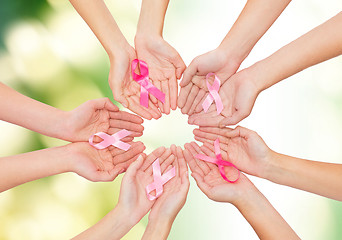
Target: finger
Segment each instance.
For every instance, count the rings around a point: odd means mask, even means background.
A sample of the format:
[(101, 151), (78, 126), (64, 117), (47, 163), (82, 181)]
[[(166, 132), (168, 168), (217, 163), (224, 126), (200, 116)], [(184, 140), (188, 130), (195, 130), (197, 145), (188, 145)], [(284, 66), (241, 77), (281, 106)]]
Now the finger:
[(208, 95), (208, 92), (205, 92), (204, 96), (202, 98), (198, 103), (194, 111), (196, 113), (198, 113), (202, 111), (203, 109), (203, 104)]
[[(137, 106), (138, 106), (145, 111), (149, 113), (152, 117), (152, 118), (156, 119), (160, 117), (161, 115), (159, 111), (155, 105), (154, 105), (150, 99), (148, 101), (148, 108), (143, 107), (145, 106), (140, 105), (140, 99), (136, 96), (131, 96), (131, 98), (134, 102), (136, 107)], [(150, 118), (149, 120), (151, 120)]]
[(227, 127), (223, 128), (213, 127), (199, 127), (199, 130), (202, 132), (211, 133), (217, 135), (226, 136), (227, 132), (229, 132), (233, 130), (232, 128)]
[(170, 112), (170, 92), (169, 85), (168, 81), (170, 80), (166, 80), (161, 82), (162, 89), (162, 92), (166, 93), (165, 94), (165, 101), (163, 105), (164, 109), (164, 113), (167, 114), (171, 113)]
[(161, 157), (166, 150), (166, 148), (164, 147), (160, 147), (156, 149), (146, 157), (146, 158), (141, 169), (145, 172), (148, 167), (150, 167), (153, 162), (159, 157)]
[(183, 108), (187, 101), (188, 96), (192, 88), (193, 84), (191, 83), (189, 83), (189, 84), (181, 88), (180, 91), (178, 98), (178, 106), (181, 110)]
[(132, 163), (128, 168), (125, 175), (124, 174), (124, 179), (133, 179), (135, 176), (138, 170), (142, 165), (143, 161), (143, 157), (141, 154), (137, 159), (137, 160)]
[(194, 138), (195, 140), (203, 143), (203, 144), (207, 142), (209, 143), (213, 143), (213, 141), (211, 140), (206, 139), (206, 138), (195, 136)]
[(193, 131), (194, 135), (200, 138), (203, 138), (209, 140), (216, 141), (214, 140), (219, 139), (220, 142), (225, 142), (225, 144), (228, 140), (228, 138), (224, 136), (216, 134), (205, 132), (204, 132), (199, 129), (194, 129)]
[(167, 148), (162, 154), (160, 157), (154, 158), (154, 159), (151, 163), (151, 164), (145, 171), (148, 175), (152, 175), (152, 166), (151, 166), (154, 161), (158, 158), (159, 158), (159, 163), (162, 164), (165, 160), (166, 159), (171, 155), (171, 149)]
[(202, 99), (205, 95), (206, 93), (203, 89), (199, 89), (199, 91), (192, 104), (188, 113), (188, 115), (192, 115), (194, 113), (197, 106)]
[(118, 111), (116, 112), (109, 112), (110, 118), (113, 119), (127, 121), (131, 122), (132, 123), (141, 124), (145, 121), (142, 118), (134, 114), (129, 113), (124, 111)]
[(188, 120), (189, 124), (194, 124), (195, 120), (198, 118), (211, 118), (216, 117), (218, 116), (216, 111), (215, 109), (211, 110), (210, 111), (210, 107), (209, 110), (206, 112), (203, 111), (203, 110), (199, 113), (193, 114), (190, 116), (189, 116)]
[(189, 84), (197, 72), (197, 64), (195, 58), (185, 70), (183, 74), (183, 78), (180, 83), (180, 86), (183, 87)]
[(127, 121), (122, 120), (110, 119), (109, 124), (110, 122), (110, 127), (113, 128), (121, 129), (125, 129), (129, 131), (136, 132), (143, 132), (144, 128), (141, 124), (138, 124)]
[[(120, 103), (126, 108), (129, 108), (129, 102), (124, 95), (122, 90), (120, 86), (112, 87), (111, 85), (110, 87), (112, 91), (114, 100), (115, 100)], [(121, 84), (121, 83), (122, 82), (118, 83)]]
[(176, 152), (177, 160), (179, 168), (179, 173), (181, 176), (185, 173), (183, 172), (187, 172), (188, 168), (187, 167), (186, 162), (184, 158), (183, 151), (181, 147), (177, 146), (176, 148)]
[(242, 137), (247, 139), (253, 132), (252, 130), (239, 126), (238, 126), (233, 130), (228, 132), (227, 131), (225, 135), (230, 138), (238, 137)]
[(202, 176), (204, 176), (204, 174), (202, 170), (198, 165), (197, 162), (194, 157), (191, 153), (187, 148), (186, 146), (183, 152), (183, 153), (185, 160), (189, 166), (192, 172), (195, 172), (201, 175)]
[[(161, 113), (165, 113), (163, 111), (163, 104), (162, 102), (157, 100), (157, 103), (154, 105), (158, 106), (159, 109)], [(161, 82), (162, 81), (157, 80), (155, 81), (154, 82), (155, 86), (161, 91), (162, 91)]]
[[(157, 98), (152, 95), (150, 95), (150, 99), (154, 105), (157, 105), (158, 100), (157, 99)], [(153, 85), (159, 89), (160, 90), (161, 90), (160, 85), (158, 86), (157, 87), (156, 82), (160, 82), (157, 80), (156, 81), (152, 79), (149, 80), (153, 83)]]
[(176, 110), (177, 106), (178, 89), (178, 84), (177, 80), (175, 76), (172, 76), (169, 80), (170, 97), (170, 105), (172, 110)]
[[(200, 160), (196, 158), (196, 155), (201, 153), (199, 146), (195, 143), (193, 142), (189, 143), (191, 144), (186, 144), (186, 146), (185, 146), (190, 152), (193, 156), (194, 157), (197, 164), (201, 169), (204, 174), (207, 175), (210, 170), (209, 168), (204, 161)], [(193, 147), (196, 145), (197, 145), (199, 150), (200, 151), (196, 150), (198, 149)]]
[[(170, 166), (172, 167), (173, 163), (174, 163), (176, 158), (175, 157), (175, 156), (171, 154), (172, 155), (170, 155), (165, 159), (162, 161), (161, 166), (161, 173), (163, 174), (165, 173), (167, 168)], [(177, 173), (177, 168), (176, 171), (176, 176), (178, 176)]]
[(134, 137), (138, 137), (139, 136), (137, 133), (137, 135), (133, 137), (133, 133), (132, 136), (128, 136), (124, 138), (121, 139), (121, 141), (126, 142), (132, 142), (134, 139)]
[(152, 118), (152, 114), (140, 105), (140, 102), (138, 102), (134, 101), (133, 96), (132, 96), (128, 98), (128, 108), (133, 112), (137, 114), (146, 119), (151, 120)]
[[(226, 144), (222, 144), (220, 143), (221, 154), (223, 159), (226, 160), (228, 159), (228, 145)], [(202, 152), (203, 151), (202, 147), (206, 147), (204, 148), (211, 150), (209, 151), (215, 152), (215, 149), (213, 141), (212, 143), (208, 142), (205, 142), (201, 148)]]
[[(200, 147), (201, 150), (204, 154), (213, 158), (216, 158), (215, 151), (214, 153), (214, 149), (211, 149), (203, 145), (203, 146)], [(208, 167), (213, 170), (216, 169), (217, 171), (217, 165), (211, 163), (207, 163)]]
[(176, 68), (176, 73), (175, 71), (177, 79), (180, 79), (182, 75), (186, 68), (186, 66), (184, 62), (181, 57), (177, 51), (175, 51), (176, 55), (175, 53), (171, 58), (171, 61), (175, 68)]
[(219, 115), (215, 117), (200, 117), (195, 119), (193, 123), (194, 124), (200, 126), (210, 126), (214, 127), (215, 126), (219, 126), (221, 120), (225, 118), (221, 115)]
[(183, 114), (188, 114), (189, 111), (191, 106), (193, 103), (193, 102), (199, 91), (199, 88), (195, 85), (193, 85), (191, 90), (189, 94), (186, 102), (184, 106), (181, 110)]
[(113, 159), (114, 164), (116, 165), (118, 164), (126, 161), (137, 155), (141, 154), (146, 148), (142, 142), (135, 142), (137, 143), (132, 143), (130, 149), (127, 151), (126, 151), (119, 149), (124, 152), (122, 153), (117, 151), (115, 152), (119, 154), (114, 155), (114, 150), (112, 151)]

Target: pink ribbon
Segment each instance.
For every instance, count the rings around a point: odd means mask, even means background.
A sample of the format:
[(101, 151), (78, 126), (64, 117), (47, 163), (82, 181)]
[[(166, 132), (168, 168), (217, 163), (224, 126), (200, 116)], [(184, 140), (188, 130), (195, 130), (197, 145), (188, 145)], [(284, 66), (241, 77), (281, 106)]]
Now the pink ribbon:
[[(146, 186), (146, 191), (148, 199), (152, 201), (159, 197), (162, 194), (163, 190), (163, 185), (165, 184), (171, 179), (175, 176), (175, 167), (172, 168), (168, 171), (162, 175), (161, 176), (161, 171), (160, 167), (159, 158), (157, 158), (153, 163), (152, 165), (154, 182)], [(156, 195), (154, 196), (149, 193), (156, 189)]]
[[(140, 104), (145, 107), (148, 108), (148, 94), (150, 93), (162, 102), (164, 103), (165, 101), (165, 94), (162, 92), (149, 81), (149, 72), (148, 68), (147, 63), (143, 61), (138, 59), (134, 59), (132, 62), (131, 67), (132, 74), (133, 80), (134, 80), (141, 85), (140, 100)], [(135, 69), (137, 68), (138, 64), (139, 62), (140, 68), (140, 75), (135, 73)]]
[[(219, 171), (222, 177), (227, 181), (231, 183), (232, 183), (236, 182), (239, 178), (240, 176), (240, 172), (237, 167), (233, 164), (229, 162), (223, 160), (222, 157), (220, 149), (220, 143), (218, 138), (217, 138), (214, 143), (215, 152), (216, 158), (214, 158), (201, 154), (197, 154), (195, 157), (201, 160), (203, 160), (218, 165)], [(226, 177), (224, 169), (225, 166), (232, 167), (236, 169), (238, 173), (238, 174), (237, 178), (234, 180), (230, 180)]]
[[(209, 93), (202, 105), (205, 113), (206, 112), (207, 112), (211, 104), (215, 101), (218, 115), (222, 112), (223, 108), (223, 104), (218, 92), (220, 87), (221, 82), (220, 81), (216, 74), (212, 73), (208, 73), (206, 76), (206, 82)], [(214, 82), (211, 86), (208, 80), (213, 74), (215, 76), (214, 81)]]
[[(131, 134), (131, 132), (127, 130), (124, 129), (112, 135), (109, 135), (103, 132), (99, 132), (93, 135), (89, 138), (89, 144), (98, 149), (103, 149), (108, 147), (112, 145), (113, 146), (126, 151), (130, 148), (130, 144), (119, 141), (123, 138)], [(100, 143), (94, 144), (93, 141), (94, 136), (97, 136), (103, 139)]]

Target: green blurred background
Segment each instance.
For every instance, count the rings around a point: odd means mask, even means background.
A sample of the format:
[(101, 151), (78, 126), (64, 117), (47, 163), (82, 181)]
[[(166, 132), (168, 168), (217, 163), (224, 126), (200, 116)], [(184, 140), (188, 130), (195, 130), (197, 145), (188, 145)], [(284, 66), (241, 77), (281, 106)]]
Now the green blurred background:
[[(0, 0), (0, 81), (28, 96), (64, 110), (70, 110), (89, 99), (105, 96), (112, 98), (107, 81), (109, 63), (106, 55), (100, 44), (87, 26), (74, 10), (68, 1), (54, 0)], [(261, 94), (250, 117), (240, 124), (258, 132), (273, 150), (294, 156), (330, 162), (342, 163), (342, 66), (342, 58), (335, 58), (296, 75)], [(20, 186), (0, 194), (0, 239), (26, 240), (35, 239), (69, 239), (89, 227), (103, 217), (117, 202), (121, 177), (110, 183), (92, 183), (72, 173), (46, 178)], [(171, 0), (164, 29), (164, 36), (179, 52), (187, 64), (196, 56), (216, 47), (234, 22), (246, 1)], [(253, 177), (253, 181), (300, 236), (304, 239), (342, 239), (342, 207), (340, 202), (270, 183)], [(191, 187), (186, 205), (175, 221), (169, 239), (258, 239), (253, 230), (233, 206), (210, 201), (200, 192), (191, 179)], [(281, 47), (339, 12), (342, 7), (341, 0), (314, 1), (294, 1), (256, 46), (241, 67), (246, 67), (267, 56)], [(147, 153), (160, 146), (168, 146), (172, 143), (180, 145), (193, 140), (192, 127), (187, 125), (187, 118), (177, 110), (168, 116), (164, 116), (158, 121), (145, 121), (145, 135), (141, 139), (147, 146)], [(46, 137), (7, 123), (0, 121), (0, 157), (66, 144), (64, 142)], [(108, 0), (107, 4), (129, 42), (133, 43), (140, 6), (140, 0)], [(145, 217), (124, 239), (140, 239), (147, 222)]]

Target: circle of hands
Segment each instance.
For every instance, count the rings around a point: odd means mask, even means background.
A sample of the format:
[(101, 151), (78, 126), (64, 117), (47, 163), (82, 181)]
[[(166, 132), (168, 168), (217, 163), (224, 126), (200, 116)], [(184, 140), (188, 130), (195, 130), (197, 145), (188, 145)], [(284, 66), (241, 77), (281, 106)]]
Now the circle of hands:
[[(79, 175), (92, 181), (113, 181), (119, 174), (126, 172), (123, 178), (118, 205), (130, 214), (132, 223), (136, 223), (150, 210), (149, 219), (154, 219), (159, 213), (174, 219), (185, 203), (189, 188), (188, 165), (195, 181), (204, 194), (212, 200), (236, 203), (252, 185), (247, 177), (241, 173), (239, 180), (233, 184), (226, 181), (221, 176), (217, 165), (197, 159), (196, 154), (203, 154), (215, 158), (214, 142), (218, 137), (223, 160), (230, 161), (241, 171), (256, 176), (261, 176), (267, 167), (268, 160), (273, 153), (257, 133), (239, 126), (234, 129), (224, 126), (236, 124), (249, 115), (258, 95), (255, 85), (243, 70), (238, 73), (239, 64), (227, 61), (228, 57), (223, 55), (218, 49), (196, 57), (187, 68), (177, 51), (161, 38), (146, 42), (136, 42), (136, 49), (131, 47), (110, 62), (109, 84), (113, 92), (114, 99), (138, 115), (122, 111), (107, 98), (91, 100), (70, 111), (67, 123), (70, 135), (62, 137), (72, 142), (68, 145), (74, 160), (71, 169)], [(194, 132), (195, 139), (203, 144), (200, 146), (194, 142), (185, 144), (183, 148), (173, 145), (169, 148), (160, 147), (147, 156), (144, 152), (146, 146), (141, 142), (133, 142), (134, 137), (142, 136), (144, 128), (142, 124), (145, 119), (159, 119), (163, 114), (167, 114), (179, 107), (183, 114), (189, 115), (188, 122), (199, 126)], [(137, 58), (148, 63), (150, 82), (165, 94), (165, 103), (159, 101), (149, 93), (149, 108), (140, 105), (140, 85), (131, 78), (131, 62)], [(132, 134), (120, 140), (131, 145), (127, 152), (113, 146), (100, 150), (93, 147), (87, 142), (90, 136), (98, 132), (104, 132), (111, 135), (123, 129), (129, 130)], [(176, 175), (163, 186), (163, 194), (153, 202), (147, 198), (145, 187), (153, 181), (152, 163), (158, 158), (160, 162), (162, 175), (174, 166)], [(221, 80), (219, 94), (223, 103), (223, 111), (218, 115), (214, 101), (207, 112), (203, 111), (202, 103), (209, 93), (206, 83), (206, 75), (213, 71)], [(178, 81), (182, 75), (181, 88), (178, 95)], [(95, 137), (94, 142), (102, 141), (100, 137)]]

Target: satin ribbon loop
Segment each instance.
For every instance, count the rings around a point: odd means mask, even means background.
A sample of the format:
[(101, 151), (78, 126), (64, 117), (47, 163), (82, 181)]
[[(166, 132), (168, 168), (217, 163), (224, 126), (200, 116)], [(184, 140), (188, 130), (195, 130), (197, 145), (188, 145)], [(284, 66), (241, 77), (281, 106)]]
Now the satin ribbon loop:
[[(89, 144), (98, 149), (103, 149), (108, 147), (112, 145), (113, 146), (126, 151), (130, 148), (131, 145), (127, 143), (122, 142), (121, 139), (131, 134), (131, 132), (127, 130), (124, 129), (112, 135), (109, 135), (103, 132), (99, 132), (93, 135), (89, 138)], [(93, 140), (96, 135), (104, 140), (99, 143), (95, 144), (93, 141)]]
[[(211, 104), (215, 101), (217, 112), (218, 115), (222, 112), (223, 108), (223, 104), (218, 92), (219, 92), (221, 82), (220, 81), (216, 74), (212, 73), (208, 73), (206, 76), (206, 83), (209, 93), (202, 105), (204, 112), (207, 112)], [(211, 86), (208, 80), (211, 76), (214, 76), (214, 81), (212, 85)]]
[[(216, 158), (214, 158), (201, 154), (197, 154), (195, 157), (201, 160), (212, 163), (218, 165), (219, 171), (222, 178), (228, 182), (232, 183), (236, 182), (239, 178), (240, 176), (240, 172), (236, 166), (232, 163), (227, 161), (224, 161), (222, 158), (220, 147), (220, 143), (218, 138), (217, 138), (214, 143), (214, 146)], [(237, 173), (238, 173), (236, 179), (232, 180), (229, 180), (226, 175), (225, 172), (224, 167), (231, 167), (235, 169), (236, 169)]]
[[(159, 100), (164, 103), (165, 103), (165, 94), (162, 92), (152, 84), (149, 80), (149, 72), (147, 63), (143, 61), (138, 59), (134, 59), (132, 62), (131, 66), (132, 76), (133, 80), (137, 82), (141, 87), (140, 92), (140, 104), (145, 107), (148, 108), (148, 95), (149, 93), (156, 97)], [(135, 71), (138, 66), (139, 63), (140, 69), (140, 74), (135, 73)]]
[[(175, 167), (172, 168), (168, 171), (162, 175), (159, 161), (159, 158), (158, 158), (153, 162), (152, 166), (153, 174), (154, 181), (150, 184), (146, 186), (146, 191), (148, 199), (152, 201), (159, 197), (163, 192), (163, 185), (165, 184), (175, 176)], [(154, 196), (149, 193), (156, 189), (156, 195)]]

